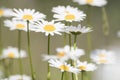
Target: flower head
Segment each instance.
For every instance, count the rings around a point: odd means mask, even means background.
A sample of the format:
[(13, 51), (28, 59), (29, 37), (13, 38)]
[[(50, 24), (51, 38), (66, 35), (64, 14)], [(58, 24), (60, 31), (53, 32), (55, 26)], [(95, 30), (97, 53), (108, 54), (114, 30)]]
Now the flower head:
[(61, 72), (68, 71), (66, 72), (79, 73), (80, 70), (71, 66), (72, 65), (65, 63), (67, 62), (62, 62), (56, 59), (54, 59), (56, 60), (52, 59), (47, 62), (49, 62), (51, 67), (53, 67), (57, 68), (61, 70)]
[[(27, 26), (26, 22), (22, 21), (10, 20), (5, 20), (4, 23), (5, 26), (10, 28), (10, 30), (22, 30), (27, 31)], [(31, 26), (31, 25), (30, 24), (30, 26)]]
[(32, 80), (31, 77), (30, 77), (26, 75), (11, 75), (13, 76), (9, 76), (9, 78), (1, 79), (4, 80)]
[(2, 53), (0, 58), (2, 59), (9, 58), (19, 58), (19, 57), (23, 58), (27, 56), (26, 52), (22, 50), (19, 52), (21, 53), (19, 53), (17, 48), (9, 47), (6, 49), (4, 49)]
[(81, 5), (86, 5), (87, 4), (93, 6), (101, 7), (107, 4), (107, 1), (105, 0), (74, 0), (72, 1), (76, 2)]
[(12, 15), (14, 18), (13, 19), (21, 20), (25, 20), (26, 22), (26, 20), (31, 21), (38, 21), (44, 19), (46, 16), (43, 14), (39, 12), (35, 12), (35, 9), (22, 9), (24, 10), (20, 9), (13, 9), (13, 11)]
[(6, 17), (11, 17), (11, 15), (10, 15), (12, 12), (12, 10), (7, 8), (0, 8), (0, 17), (3, 17), (1, 16)]
[(70, 22), (75, 21), (79, 22), (84, 20), (86, 16), (87, 15), (83, 13), (83, 11), (77, 9), (79, 8), (75, 8), (70, 6), (64, 7), (66, 6), (56, 6), (58, 7), (53, 7), (52, 12), (54, 12), (55, 13), (53, 17), (56, 18), (56, 19), (61, 21), (62, 20), (69, 21)]
[(61, 35), (60, 31), (61, 33), (63, 26), (64, 28), (64, 24), (63, 24), (59, 22), (54, 22), (54, 20), (49, 22), (47, 21), (42, 20), (41, 22), (37, 22), (36, 25), (36, 26), (31, 27), (31, 31), (32, 30), (36, 32), (41, 32), (45, 33), (46, 36), (50, 35), (54, 36), (52, 35), (57, 34)]
[(113, 51), (109, 51), (102, 49), (103, 50), (98, 49), (94, 51), (93, 51), (91, 55), (91, 59), (98, 64), (108, 64), (115, 63), (115, 53)]
[(94, 65), (96, 64), (90, 63), (85, 62), (87, 61), (83, 62), (77, 61), (77, 66), (76, 64), (77, 68), (78, 68), (82, 71), (94, 71), (97, 67)]
[(64, 29), (65, 32), (70, 33), (77, 35), (79, 34), (91, 32), (93, 30), (89, 27), (86, 28), (84, 25), (83, 27), (80, 25), (76, 26), (78, 27), (74, 26), (69, 26)]

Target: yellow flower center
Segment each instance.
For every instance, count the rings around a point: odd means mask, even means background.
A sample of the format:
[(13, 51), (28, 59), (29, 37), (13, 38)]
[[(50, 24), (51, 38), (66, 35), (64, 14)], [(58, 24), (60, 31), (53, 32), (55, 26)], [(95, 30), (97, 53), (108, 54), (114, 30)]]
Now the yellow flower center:
[(87, 0), (88, 5), (89, 4), (93, 2), (93, 0)]
[(65, 56), (65, 53), (64, 52), (60, 52), (56, 55), (59, 57), (61, 57)]
[(62, 70), (67, 71), (69, 70), (69, 67), (65, 65), (61, 65), (59, 68)]
[(21, 29), (25, 28), (25, 26), (26, 25), (22, 24), (18, 23), (20, 24), (16, 24), (16, 28)]
[(0, 15), (1, 17), (4, 13), (4, 10), (0, 9)]
[(26, 15), (24, 15), (23, 18), (25, 20), (32, 20), (33, 18), (33, 16), (28, 14)]
[(55, 26), (51, 25), (45, 25), (44, 28), (45, 31), (47, 31), (51, 32), (55, 30), (56, 29)]
[(80, 68), (79, 66), (80, 70), (86, 70), (86, 66), (80, 66)]
[(103, 53), (99, 54), (99, 57), (102, 58), (106, 56), (106, 54), (101, 54)]
[(104, 59), (100, 59), (99, 62), (102, 63), (106, 63), (108, 61)]
[(75, 18), (76, 17), (72, 14), (68, 14), (65, 16), (65, 20), (74, 20)]
[(8, 55), (8, 58), (14, 58), (15, 56), (16, 55), (12, 52), (11, 51)]

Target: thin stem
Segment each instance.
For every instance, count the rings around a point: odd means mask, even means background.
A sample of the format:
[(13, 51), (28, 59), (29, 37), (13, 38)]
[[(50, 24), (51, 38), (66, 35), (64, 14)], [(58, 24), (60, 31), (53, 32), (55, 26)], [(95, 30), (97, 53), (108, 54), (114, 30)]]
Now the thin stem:
[(81, 80), (84, 80), (84, 71), (81, 71)]
[(18, 30), (18, 47), (19, 57), (18, 61), (19, 59), (19, 65), (20, 75), (23, 75), (23, 68), (21, 67), (23, 67), (22, 63), (21, 54), (20, 56), (21, 44), (21, 32), (22, 31)]
[(65, 32), (64, 34), (64, 45), (68, 44), (67, 43), (67, 40), (66, 42), (67, 36)]
[(65, 79), (64, 78), (64, 72), (62, 72), (61, 80)]
[(0, 18), (0, 54), (2, 54), (2, 27), (1, 22), (2, 22)]
[[(74, 35), (74, 50), (76, 50), (77, 44), (77, 35)], [(75, 76), (76, 80), (78, 80), (78, 75), (76, 73)], [(76, 68), (76, 61), (74, 59), (74, 65)]]
[(107, 15), (105, 7), (102, 7), (103, 20), (103, 32), (105, 36), (108, 36), (109, 34), (109, 25)]
[[(87, 15), (87, 21), (86, 22), (88, 27), (91, 27), (91, 6), (87, 6), (87, 13), (86, 11)], [(90, 53), (92, 49), (93, 45), (92, 47), (92, 37), (91, 33), (88, 33), (87, 36), (87, 40), (88, 48), (88, 52), (87, 53)], [(89, 60), (90, 60), (89, 56), (88, 59)], [(88, 54), (88, 55), (89, 55), (90, 54)]]
[(29, 21), (27, 19), (27, 33), (28, 45), (28, 52), (30, 64), (30, 67), (32, 76), (32, 80), (36, 80), (35, 77), (35, 73), (33, 68), (32, 59), (30, 46), (30, 36), (29, 25)]
[[(47, 76), (47, 80), (50, 80), (50, 76), (51, 76), (49, 62), (48, 64), (48, 71)], [(48, 35), (48, 55), (50, 55), (50, 35)]]
[(71, 49), (71, 42), (72, 44), (71, 39), (71, 34), (69, 34), (69, 45)]

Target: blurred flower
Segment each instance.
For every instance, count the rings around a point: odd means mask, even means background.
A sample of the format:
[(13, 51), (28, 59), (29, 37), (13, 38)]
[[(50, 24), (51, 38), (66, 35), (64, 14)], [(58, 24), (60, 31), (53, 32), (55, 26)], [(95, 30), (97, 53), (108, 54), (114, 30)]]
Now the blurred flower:
[(35, 9), (22, 9), (24, 10), (20, 9), (13, 9), (13, 11), (12, 15), (14, 18), (12, 19), (21, 20), (25, 20), (34, 21), (38, 21), (44, 19), (46, 16), (43, 14), (39, 12), (35, 12)]
[(118, 31), (117, 34), (118, 37), (120, 37), (120, 31)]
[(79, 34), (91, 32), (93, 30), (89, 27), (86, 28), (84, 25), (83, 27), (80, 25), (77, 26), (69, 26), (64, 29), (65, 32), (70, 33), (77, 35)]
[(31, 77), (30, 77), (26, 75), (21, 75), (23, 76), (19, 75), (11, 75), (13, 76), (9, 76), (9, 78), (1, 79), (4, 80), (32, 80)]
[(0, 58), (2, 59), (9, 58), (19, 58), (19, 54), (21, 58), (23, 58), (27, 56), (26, 52), (22, 50), (20, 51), (20, 55), (17, 48), (9, 47), (7, 49), (3, 49), (3, 51)]
[(68, 53), (69, 53), (70, 48), (67, 44), (66, 46), (62, 48), (58, 48), (56, 49), (57, 53), (56, 55), (43, 55), (44, 59), (44, 60), (57, 59), (58, 59), (63, 62), (69, 59)]
[(115, 63), (115, 53), (112, 51), (108, 51), (103, 49), (99, 50), (101, 49), (96, 49), (98, 50), (93, 51), (91, 55), (91, 58), (95, 63), (100, 64), (110, 64)]
[(64, 26), (65, 25), (59, 22), (55, 23), (54, 20), (50, 21), (50, 22), (42, 20), (41, 22), (36, 22), (36, 26), (31, 27), (31, 30), (37, 32), (41, 32), (45, 33), (46, 36), (50, 35), (54, 36), (52, 35), (57, 34), (61, 35), (60, 31), (61, 33), (62, 31), (62, 29)]
[(77, 21), (79, 22), (82, 21), (86, 18), (86, 14), (82, 13), (84, 12), (80, 10), (77, 9), (79, 8), (75, 8), (70, 6), (65, 7), (63, 6), (56, 6), (58, 7), (53, 7), (52, 12), (54, 12), (55, 13), (53, 17), (56, 18), (56, 19), (62, 21), (60, 20), (70, 21), (68, 22)]
[(72, 65), (65, 63), (67, 62), (62, 62), (58, 60), (54, 59), (52, 59), (47, 62), (49, 62), (51, 67), (54, 67), (60, 69), (62, 73), (63, 72), (66, 71), (74, 73), (79, 73), (80, 70), (71, 66)]
[(91, 63), (87, 63), (86, 61), (83, 62), (77, 61), (77, 63), (76, 67), (80, 69), (82, 71), (94, 71), (97, 67), (96, 68), (95, 64)]
[[(15, 29), (19, 30), (22, 30), (27, 31), (27, 26), (26, 22), (22, 21), (10, 20), (5, 20), (4, 23), (5, 26), (10, 28), (10, 30), (17, 30)], [(31, 25), (30, 24), (30, 26), (31, 26)]]
[(93, 6), (101, 7), (107, 4), (107, 1), (105, 0), (74, 0), (72, 1), (76, 2), (81, 5), (86, 5), (87, 4)]
[(7, 8), (0, 8), (0, 17), (3, 17), (1, 16), (6, 17), (11, 17), (12, 10)]
[(83, 49), (78, 49), (77, 47), (75, 51), (74, 48), (75, 47), (71, 47), (67, 45), (65, 47), (61, 48), (57, 48), (57, 54), (55, 55), (43, 55), (44, 59), (44, 60), (57, 59), (61, 61), (62, 62), (66, 61), (70, 59), (74, 60), (78, 60), (81, 56), (85, 54)]

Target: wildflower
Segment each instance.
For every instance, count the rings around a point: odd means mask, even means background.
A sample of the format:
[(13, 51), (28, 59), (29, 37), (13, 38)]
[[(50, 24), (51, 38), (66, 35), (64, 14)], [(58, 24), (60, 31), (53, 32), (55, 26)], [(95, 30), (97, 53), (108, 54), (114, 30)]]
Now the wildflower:
[(11, 15), (10, 15), (12, 12), (12, 10), (7, 8), (0, 8), (0, 17), (3, 17), (1, 16), (6, 17), (11, 17)]
[(9, 30), (22, 30), (27, 31), (27, 26), (26, 22), (22, 21), (10, 20), (5, 20), (4, 23), (5, 26), (9, 28), (11, 29)]
[(76, 26), (69, 26), (64, 29), (65, 32), (74, 34), (75, 35), (82, 34), (83, 33), (87, 33), (92, 31), (93, 30), (89, 27), (86, 28), (84, 25), (83, 27), (80, 25)]
[(95, 63), (100, 64), (110, 64), (115, 63), (115, 53), (113, 51), (109, 51), (102, 49), (103, 50), (98, 49), (94, 51), (93, 51), (91, 55), (91, 58)]
[(13, 76), (9, 76), (9, 78), (1, 79), (4, 80), (32, 80), (31, 77), (30, 77), (26, 75), (11, 75)]
[(75, 21), (79, 22), (84, 20), (86, 18), (86, 14), (83, 14), (85, 13), (77, 8), (75, 8), (70, 6), (64, 7), (66, 6), (56, 6), (58, 7), (53, 7), (52, 12), (55, 13), (53, 16), (55, 18), (59, 21), (63, 20), (66, 21), (70, 22)]
[(13, 9), (13, 11), (12, 15), (14, 18), (13, 19), (19, 20), (23, 20), (28, 21), (26, 20), (31, 21), (38, 21), (43, 19), (47, 16), (39, 12), (35, 12), (35, 9), (22, 9), (24, 10), (20, 9)]
[(54, 36), (52, 35), (57, 34), (61, 35), (60, 31), (61, 33), (62, 31), (62, 29), (64, 26), (65, 25), (59, 22), (54, 22), (54, 20), (50, 21), (50, 22), (42, 20), (41, 22), (37, 22), (36, 25), (36, 26), (31, 27), (31, 30), (37, 32), (41, 32), (45, 33), (46, 36), (50, 35)]
[(17, 48), (9, 47), (7, 49), (3, 49), (3, 51), (0, 58), (2, 59), (9, 58), (19, 58), (19, 57), (23, 58), (27, 56), (26, 52), (22, 50), (20, 51), (20, 55)]
[(107, 1), (105, 0), (73, 0), (73, 1), (78, 3), (80, 5), (86, 5), (87, 4), (93, 6), (101, 7), (106, 5), (107, 3)]
[(85, 61), (83, 62), (77, 61), (77, 63), (76, 67), (80, 69), (82, 71), (94, 71), (97, 67), (92, 63), (88, 63)]
[(66, 72), (79, 73), (80, 70), (71, 66), (72, 65), (65, 63), (67, 62), (62, 62), (58, 60), (55, 59), (55, 60), (52, 59), (48, 61), (51, 67), (53, 67), (57, 68), (61, 70), (61, 72), (68, 71)]

